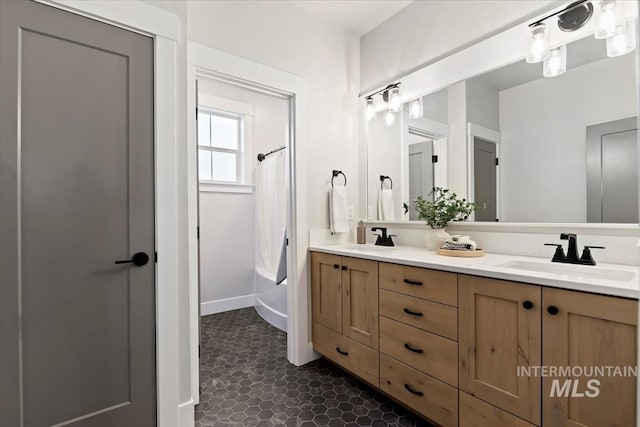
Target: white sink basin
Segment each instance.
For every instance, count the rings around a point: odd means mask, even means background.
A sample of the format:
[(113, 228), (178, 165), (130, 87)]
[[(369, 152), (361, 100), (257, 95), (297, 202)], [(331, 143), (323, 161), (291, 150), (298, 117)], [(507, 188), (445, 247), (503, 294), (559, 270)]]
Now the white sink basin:
[(603, 280), (625, 282), (630, 282), (637, 276), (633, 271), (623, 270), (618, 270), (607, 268), (603, 268), (596, 266), (587, 266), (556, 263), (545, 263), (530, 261), (513, 261), (495, 265), (498, 267), (557, 276), (562, 279), (578, 281)]

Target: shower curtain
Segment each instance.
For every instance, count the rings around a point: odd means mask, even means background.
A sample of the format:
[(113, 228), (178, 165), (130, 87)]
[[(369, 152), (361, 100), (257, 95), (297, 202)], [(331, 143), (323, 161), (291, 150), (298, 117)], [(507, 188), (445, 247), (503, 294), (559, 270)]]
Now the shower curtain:
[(284, 236), (286, 228), (286, 194), (285, 171), (285, 150), (269, 156), (257, 165), (256, 172), (256, 252), (256, 267), (263, 270), (271, 277), (275, 277), (277, 270)]

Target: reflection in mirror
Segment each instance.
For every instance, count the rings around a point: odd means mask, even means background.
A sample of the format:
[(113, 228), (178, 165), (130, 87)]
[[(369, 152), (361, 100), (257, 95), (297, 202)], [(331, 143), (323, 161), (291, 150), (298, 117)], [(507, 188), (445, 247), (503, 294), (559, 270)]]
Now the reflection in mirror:
[[(553, 77), (543, 78), (543, 63), (530, 64), (523, 60), (452, 85), (422, 98), (424, 114), (420, 119), (409, 118), (407, 103), (392, 126), (385, 126), (380, 114), (367, 124), (368, 160), (368, 215), (370, 219), (395, 220), (415, 220), (400, 210), (403, 202), (427, 195), (433, 186), (446, 187), (479, 204), (474, 221), (573, 223), (638, 223), (638, 153), (636, 64), (634, 53), (608, 58), (606, 41), (595, 39), (592, 33), (567, 45), (566, 73)], [(394, 212), (388, 217), (378, 206), (381, 199), (379, 175), (392, 176)]]

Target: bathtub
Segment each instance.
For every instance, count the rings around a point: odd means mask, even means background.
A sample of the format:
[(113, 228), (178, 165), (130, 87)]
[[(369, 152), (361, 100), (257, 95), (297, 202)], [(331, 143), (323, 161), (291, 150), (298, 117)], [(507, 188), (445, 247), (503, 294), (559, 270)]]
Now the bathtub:
[(287, 279), (278, 286), (275, 282), (275, 277), (270, 275), (265, 271), (261, 269), (256, 269), (254, 276), (255, 300), (255, 308), (258, 314), (267, 322), (281, 330), (287, 333)]

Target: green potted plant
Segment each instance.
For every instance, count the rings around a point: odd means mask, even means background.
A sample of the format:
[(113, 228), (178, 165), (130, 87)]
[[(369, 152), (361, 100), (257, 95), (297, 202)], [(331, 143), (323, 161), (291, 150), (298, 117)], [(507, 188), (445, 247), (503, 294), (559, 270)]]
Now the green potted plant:
[(426, 245), (428, 250), (435, 250), (440, 247), (450, 236), (444, 229), (450, 221), (465, 221), (477, 209), (477, 204), (464, 199), (459, 199), (457, 195), (449, 190), (439, 187), (435, 187), (429, 194), (429, 200), (420, 196), (410, 204), (406, 203), (402, 204), (406, 215), (412, 208), (417, 214), (419, 219), (424, 220), (430, 229), (426, 236)]

